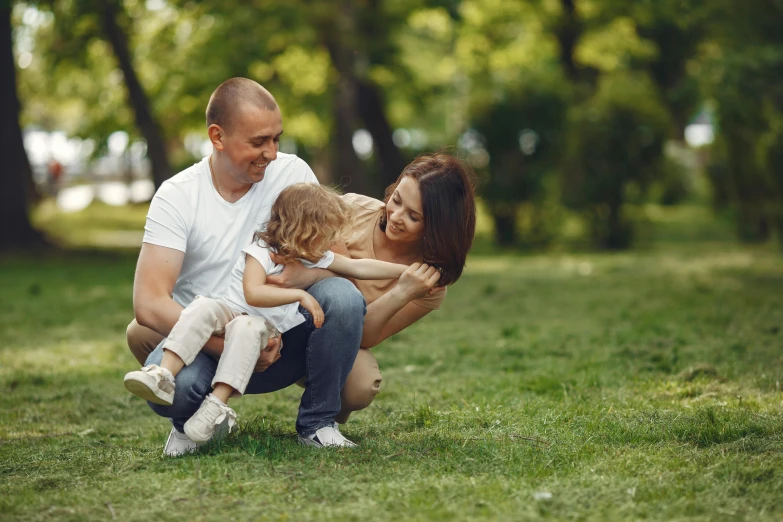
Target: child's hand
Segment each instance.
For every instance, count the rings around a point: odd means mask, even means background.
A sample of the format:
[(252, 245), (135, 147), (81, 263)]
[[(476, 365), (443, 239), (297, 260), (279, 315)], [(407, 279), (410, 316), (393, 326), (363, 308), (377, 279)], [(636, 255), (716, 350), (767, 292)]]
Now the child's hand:
[(318, 302), (309, 294), (303, 291), (304, 297), (300, 301), (301, 306), (310, 312), (316, 328), (320, 328), (324, 321), (324, 313)]

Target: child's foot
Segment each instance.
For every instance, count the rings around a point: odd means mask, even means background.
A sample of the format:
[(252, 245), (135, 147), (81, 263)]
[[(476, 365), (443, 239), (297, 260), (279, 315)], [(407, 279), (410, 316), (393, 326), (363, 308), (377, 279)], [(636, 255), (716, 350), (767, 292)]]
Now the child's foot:
[(230, 432), (235, 425), (235, 421), (237, 416), (235, 411), (210, 393), (205, 399), (195, 414), (185, 423), (184, 428), (185, 433), (193, 442), (200, 443), (206, 442), (211, 439), (214, 434), (216, 429), (224, 420), (228, 419), (228, 431)]
[(146, 400), (157, 404), (169, 406), (172, 405), (175, 391), (175, 384), (174, 377), (169, 370), (153, 364), (149, 366), (144, 367), (140, 370), (127, 373), (124, 379), (124, 385), (130, 392)]

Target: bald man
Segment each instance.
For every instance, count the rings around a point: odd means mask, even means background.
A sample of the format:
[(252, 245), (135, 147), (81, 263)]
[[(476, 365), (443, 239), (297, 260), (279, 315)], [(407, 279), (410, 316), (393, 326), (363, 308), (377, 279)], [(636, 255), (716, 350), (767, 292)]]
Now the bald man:
[[(126, 331), (130, 350), (142, 365), (160, 364), (163, 353), (162, 340), (170, 332), (183, 310), (197, 295), (220, 297), (228, 289), (231, 268), (254, 234), (269, 218), (271, 206), (283, 188), (298, 182), (318, 183), (310, 167), (297, 156), (278, 152), (283, 126), (280, 110), (273, 96), (255, 81), (235, 77), (221, 84), (212, 94), (206, 110), (207, 132), (213, 147), (211, 155), (166, 181), (154, 195), (146, 220), (145, 232), (136, 270), (133, 297), (135, 318)], [(317, 330), (305, 309), (306, 322), (273, 339), (263, 350), (245, 394), (270, 393), (300, 381), (307, 383), (299, 408), (296, 427), (301, 443), (318, 447), (355, 445), (340, 433), (334, 420), (341, 408), (340, 394), (359, 350), (366, 301), (351, 283), (341, 278), (326, 278), (307, 289), (325, 311), (324, 325)], [(173, 425), (163, 452), (173, 457), (193, 450), (198, 446), (183, 433), (183, 426), (210, 392), (224, 339), (212, 336), (194, 362), (183, 369), (176, 377), (176, 393), (172, 406), (149, 405), (159, 415), (170, 418)]]

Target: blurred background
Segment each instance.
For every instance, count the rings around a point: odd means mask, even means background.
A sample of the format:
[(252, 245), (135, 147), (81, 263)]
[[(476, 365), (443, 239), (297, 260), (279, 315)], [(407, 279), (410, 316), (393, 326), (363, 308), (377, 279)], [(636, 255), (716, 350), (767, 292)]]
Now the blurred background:
[(776, 243), (783, 239), (783, 3), (778, 0), (405, 0), (306, 1), (44, 0), (27, 2), (0, 0), (0, 153), (2, 168), (0, 250), (48, 241), (61, 244), (139, 247), (146, 205), (157, 185), (210, 152), (203, 115), (210, 92), (227, 77), (244, 76), (262, 83), (279, 99), (286, 131), (280, 149), (306, 159), (323, 183), (378, 197), (417, 153), (448, 147), (471, 163), (480, 179), (481, 213), (477, 249), (623, 249), (665, 238)]

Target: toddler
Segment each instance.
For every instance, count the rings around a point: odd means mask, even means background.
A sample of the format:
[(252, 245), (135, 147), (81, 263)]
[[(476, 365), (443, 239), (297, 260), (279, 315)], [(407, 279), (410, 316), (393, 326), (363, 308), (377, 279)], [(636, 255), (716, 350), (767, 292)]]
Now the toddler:
[[(205, 399), (197, 411), (184, 425), (185, 434), (196, 443), (205, 442), (211, 438), (217, 426), (228, 418), (229, 432), (235, 424), (237, 413), (226, 404), (230, 397), (244, 393), (262, 348), (266, 346), (270, 337), (275, 337), (306, 321), (298, 308), (299, 304), (311, 314), (315, 327), (320, 329), (324, 320), (324, 313), (317, 301), (304, 290), (281, 288), (265, 284), (267, 276), (281, 273), (284, 265), (298, 259), (307, 267), (328, 269), (340, 275), (361, 279), (398, 279), (408, 266), (369, 259), (352, 259), (330, 252), (329, 246), (343, 240), (351, 219), (351, 210), (332, 189), (316, 184), (298, 183), (285, 188), (272, 206), (270, 218), (265, 228), (254, 235), (253, 242), (243, 250), (231, 273), (231, 281), (227, 292), (219, 299), (198, 296), (186, 307), (164, 343), (161, 366), (151, 365), (127, 374), (124, 380), (126, 388), (137, 396), (157, 404), (171, 405), (175, 394), (175, 377), (183, 367), (192, 363), (210, 336), (225, 334), (225, 343), (212, 384), (213, 390)], [(269, 254), (274, 252), (282, 264), (274, 263)]]

